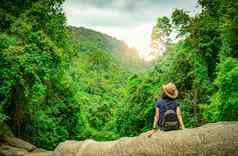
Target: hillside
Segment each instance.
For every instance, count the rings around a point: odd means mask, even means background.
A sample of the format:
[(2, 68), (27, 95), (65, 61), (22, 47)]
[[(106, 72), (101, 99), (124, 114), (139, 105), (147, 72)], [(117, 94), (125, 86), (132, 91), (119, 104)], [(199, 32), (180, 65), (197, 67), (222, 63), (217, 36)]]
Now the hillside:
[(88, 52), (92, 51), (96, 49), (101, 49), (99, 50), (105, 51), (112, 54), (116, 59), (120, 63), (128, 68), (132, 71), (143, 71), (149, 63), (142, 59), (139, 55), (139, 54), (138, 50), (134, 48), (130, 48), (126, 43), (113, 37), (103, 33), (90, 29), (83, 27), (79, 27), (69, 26), (69, 28), (73, 35), (74, 40), (75, 40), (80, 43), (79, 44), (79, 51), (82, 52)]

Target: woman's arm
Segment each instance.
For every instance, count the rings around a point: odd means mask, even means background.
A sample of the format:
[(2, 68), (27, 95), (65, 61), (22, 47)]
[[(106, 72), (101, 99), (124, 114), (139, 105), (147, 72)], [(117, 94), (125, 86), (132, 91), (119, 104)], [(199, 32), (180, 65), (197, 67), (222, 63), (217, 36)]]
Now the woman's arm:
[(157, 126), (158, 120), (159, 122), (160, 109), (156, 107), (154, 120), (153, 124), (153, 128), (152, 131), (149, 132), (148, 137), (150, 137), (156, 132)]
[(156, 129), (157, 128), (157, 124), (159, 120), (160, 110), (158, 107), (156, 107), (154, 120), (153, 125), (153, 129)]
[(182, 115), (180, 107), (177, 107), (176, 110), (177, 116), (179, 123), (180, 128), (183, 129), (184, 129), (184, 125), (182, 117)]

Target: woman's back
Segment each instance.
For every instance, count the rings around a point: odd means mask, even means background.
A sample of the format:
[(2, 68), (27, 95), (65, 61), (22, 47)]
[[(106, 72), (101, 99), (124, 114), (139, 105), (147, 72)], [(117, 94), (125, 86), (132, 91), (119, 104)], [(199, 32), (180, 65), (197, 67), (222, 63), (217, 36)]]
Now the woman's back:
[(165, 115), (165, 113), (167, 110), (171, 110), (175, 112), (176, 114), (177, 105), (178, 107), (176, 100), (171, 99), (167, 98), (167, 99), (158, 100), (156, 104), (156, 107), (159, 108), (160, 111), (159, 116), (158, 127), (161, 128), (162, 128)]

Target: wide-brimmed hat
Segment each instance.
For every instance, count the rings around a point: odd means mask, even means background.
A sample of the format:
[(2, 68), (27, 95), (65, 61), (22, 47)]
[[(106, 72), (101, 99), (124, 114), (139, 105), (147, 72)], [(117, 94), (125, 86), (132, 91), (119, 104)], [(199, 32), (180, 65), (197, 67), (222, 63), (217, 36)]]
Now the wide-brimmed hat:
[(173, 99), (176, 99), (178, 95), (178, 91), (175, 85), (176, 84), (174, 84), (170, 82), (170, 83), (167, 84), (162, 86), (162, 87), (164, 91), (167, 96)]

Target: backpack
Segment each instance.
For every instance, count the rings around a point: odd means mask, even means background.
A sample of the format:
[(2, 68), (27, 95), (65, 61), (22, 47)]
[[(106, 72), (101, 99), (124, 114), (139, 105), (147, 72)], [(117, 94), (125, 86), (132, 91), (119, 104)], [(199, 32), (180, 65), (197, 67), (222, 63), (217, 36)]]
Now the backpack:
[(164, 117), (162, 123), (162, 129), (165, 131), (175, 130), (179, 129), (179, 125), (176, 112), (173, 110), (169, 108), (168, 107), (166, 102), (165, 105), (166, 110), (164, 114)]

